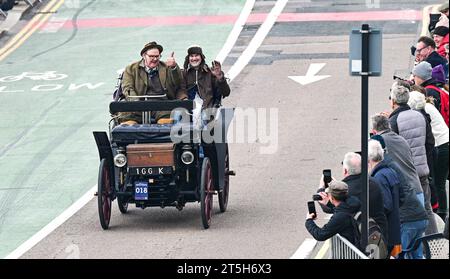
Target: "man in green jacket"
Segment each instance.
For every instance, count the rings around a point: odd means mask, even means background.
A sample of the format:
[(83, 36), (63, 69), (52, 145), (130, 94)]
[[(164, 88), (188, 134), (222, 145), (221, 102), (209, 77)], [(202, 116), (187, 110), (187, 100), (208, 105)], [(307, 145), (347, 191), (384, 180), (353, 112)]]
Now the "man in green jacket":
[[(144, 46), (140, 53), (142, 59), (126, 67), (123, 74), (122, 89), (127, 101), (140, 100), (144, 100), (144, 98), (133, 98), (133, 96), (154, 96), (150, 99), (165, 100), (171, 100), (179, 98), (186, 95), (180, 85), (182, 77), (181, 71), (175, 60), (173, 52), (165, 63), (160, 60), (163, 47), (155, 42), (150, 42)], [(133, 124), (142, 122), (142, 117), (139, 111), (134, 113), (122, 113), (118, 115), (120, 123)], [(156, 119), (160, 123), (164, 122), (162, 119), (170, 117), (170, 111), (151, 112), (151, 117)]]

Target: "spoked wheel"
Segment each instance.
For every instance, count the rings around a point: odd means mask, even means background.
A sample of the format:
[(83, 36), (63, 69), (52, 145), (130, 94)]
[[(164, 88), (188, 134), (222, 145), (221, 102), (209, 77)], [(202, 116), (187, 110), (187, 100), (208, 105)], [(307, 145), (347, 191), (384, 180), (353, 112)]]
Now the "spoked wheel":
[(111, 197), (112, 193), (111, 180), (111, 169), (107, 160), (103, 158), (100, 163), (99, 171), (98, 186), (98, 191), (97, 195), (98, 199), (98, 208), (100, 223), (104, 230), (108, 229), (111, 215), (111, 205), (112, 201)]
[(224, 187), (222, 191), (219, 191), (218, 198), (220, 210), (222, 213), (226, 211), (228, 202), (229, 192), (229, 160), (228, 151), (225, 157), (225, 162), (224, 181)]
[(201, 207), (201, 213), (203, 228), (208, 229), (210, 225), (213, 205), (213, 181), (211, 165), (209, 158), (205, 157), (203, 161), (201, 173), (200, 191)]

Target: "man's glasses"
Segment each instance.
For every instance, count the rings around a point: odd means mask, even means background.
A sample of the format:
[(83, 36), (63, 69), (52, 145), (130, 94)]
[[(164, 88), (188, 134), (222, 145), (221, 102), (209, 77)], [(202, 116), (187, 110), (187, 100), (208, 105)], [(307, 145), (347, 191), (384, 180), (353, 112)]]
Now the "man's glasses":
[(146, 57), (153, 60), (154, 59), (159, 59), (160, 57), (160, 55), (149, 55), (145, 54)]
[(415, 49), (414, 55), (415, 54), (416, 56), (418, 54), (424, 49), (428, 48), (428, 46), (426, 46), (420, 49)]

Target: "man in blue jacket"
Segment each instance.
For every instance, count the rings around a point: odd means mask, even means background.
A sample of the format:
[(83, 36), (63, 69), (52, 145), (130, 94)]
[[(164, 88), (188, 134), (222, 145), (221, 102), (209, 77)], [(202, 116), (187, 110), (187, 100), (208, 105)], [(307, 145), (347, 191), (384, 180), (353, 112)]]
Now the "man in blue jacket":
[[(400, 179), (400, 187), (399, 192), (400, 196), (399, 211), (401, 227), (402, 250), (406, 250), (411, 248), (420, 233), (427, 227), (428, 217), (423, 204), (423, 192), (418, 175), (414, 166), (411, 149), (405, 139), (390, 130), (389, 121), (387, 117), (381, 114), (372, 116), (372, 131), (375, 135), (373, 138), (379, 141), (385, 150), (384, 157), (384, 161), (388, 166), (396, 171)], [(413, 258), (414, 254), (409, 256)], [(419, 253), (416, 257), (420, 257)]]
[(399, 212), (400, 195), (399, 194), (400, 179), (397, 173), (384, 162), (384, 152), (380, 143), (375, 140), (370, 140), (368, 144), (368, 157), (369, 171), (372, 177), (376, 179), (381, 188), (383, 195), (384, 207), (388, 222), (388, 252), (394, 257), (401, 253), (400, 221)]

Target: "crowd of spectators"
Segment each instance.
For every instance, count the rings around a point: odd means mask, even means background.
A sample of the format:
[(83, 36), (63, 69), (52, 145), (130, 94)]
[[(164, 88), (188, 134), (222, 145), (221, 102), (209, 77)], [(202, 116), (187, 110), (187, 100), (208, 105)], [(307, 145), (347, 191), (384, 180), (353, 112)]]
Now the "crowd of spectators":
[[(449, 87), (448, 83), (449, 39), (449, 4), (447, 2), (439, 6), (440, 15), (437, 22), (430, 21), (429, 36), (422, 36), (417, 39), (416, 45), (410, 48), (415, 61), (410, 78), (396, 79), (391, 86), (386, 110), (371, 116), (371, 138), (368, 145), (369, 205), (369, 217), (376, 221), (382, 231), (391, 258), (402, 258), (419, 259), (423, 258), (421, 244), (416, 250), (411, 249), (421, 236), (439, 233), (436, 218), (441, 218), (446, 224), (446, 234), (448, 239), (448, 194), (446, 190), (446, 184), (449, 177)], [(340, 213), (321, 229), (314, 222), (315, 216), (308, 214), (305, 228), (318, 240), (323, 240), (339, 233), (355, 245), (355, 236), (350, 229), (353, 225), (348, 212), (358, 212), (356, 199), (360, 201), (363, 184), (361, 178), (361, 158), (359, 154), (351, 152), (345, 155), (343, 163), (343, 180), (327, 191), (322, 184), (318, 191), (321, 197), (319, 203), (325, 213)], [(336, 196), (337, 187), (340, 193), (345, 190), (346, 195)]]

